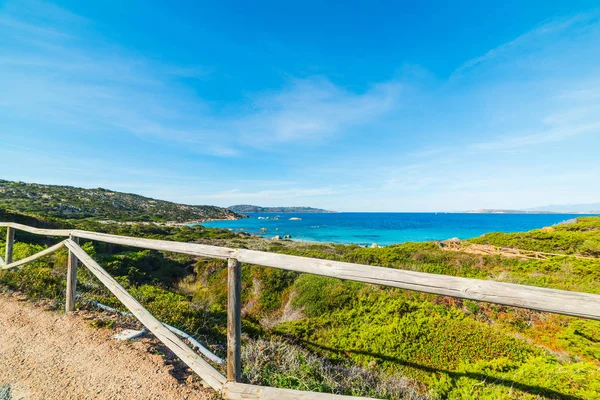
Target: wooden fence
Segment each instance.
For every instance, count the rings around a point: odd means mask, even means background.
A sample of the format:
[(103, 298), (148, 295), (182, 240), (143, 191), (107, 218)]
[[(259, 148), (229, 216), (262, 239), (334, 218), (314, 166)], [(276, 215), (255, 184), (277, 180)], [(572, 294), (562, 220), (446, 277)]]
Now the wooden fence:
[[(73, 311), (75, 306), (76, 274), (79, 262), (87, 267), (131, 312), (147, 328), (210, 386), (226, 399), (355, 399), (356, 397), (265, 387), (241, 383), (241, 263), (264, 266), (410, 290), (529, 309), (590, 319), (600, 320), (600, 295), (441, 275), (271, 253), (198, 244), (128, 237), (77, 230), (60, 230), (36, 228), (14, 223), (0, 222), (0, 227), (7, 227), (6, 255), (4, 260), (0, 259), (0, 268), (6, 269), (18, 267), (52, 253), (64, 247), (69, 249), (66, 298), (66, 312)], [(167, 328), (151, 314), (79, 246), (78, 239), (89, 240), (147, 249), (228, 260), (227, 378), (224, 376)], [(35, 234), (67, 238), (59, 243), (25, 259), (14, 261), (12, 256), (15, 230), (20, 230)]]

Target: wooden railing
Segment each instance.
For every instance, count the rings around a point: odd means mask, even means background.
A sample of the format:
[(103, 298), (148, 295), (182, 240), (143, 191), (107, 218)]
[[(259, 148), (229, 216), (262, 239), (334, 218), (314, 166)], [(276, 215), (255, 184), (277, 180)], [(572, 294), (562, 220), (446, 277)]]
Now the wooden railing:
[[(0, 268), (6, 269), (18, 267), (52, 253), (65, 246), (69, 251), (67, 277), (66, 312), (74, 311), (78, 261), (87, 267), (132, 313), (145, 326), (211, 387), (222, 394), (225, 399), (349, 399), (354, 397), (267, 387), (241, 383), (241, 362), (240, 358), (241, 338), (241, 263), (245, 263), (393, 287), (440, 295), (517, 307), (596, 320), (600, 320), (600, 295), (441, 275), (271, 253), (198, 244), (128, 237), (77, 230), (60, 230), (36, 228), (18, 224), (0, 222), (0, 227), (7, 227), (6, 253), (4, 262), (0, 259)], [(227, 378), (224, 376), (155, 318), (78, 245), (78, 239), (84, 239), (140, 248), (228, 260)], [(35, 234), (68, 238), (61, 242), (25, 259), (14, 261), (12, 256), (15, 230), (20, 230)]]

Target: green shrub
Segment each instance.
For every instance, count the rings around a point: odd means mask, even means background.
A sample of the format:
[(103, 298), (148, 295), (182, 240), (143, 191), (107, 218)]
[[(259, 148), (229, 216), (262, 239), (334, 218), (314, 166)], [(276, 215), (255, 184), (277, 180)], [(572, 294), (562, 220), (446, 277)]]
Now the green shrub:
[(351, 307), (358, 295), (360, 288), (366, 286), (359, 283), (331, 278), (307, 274), (302, 274), (295, 281), (293, 287), (295, 294), (292, 303), (295, 307), (300, 308), (310, 317), (317, 317), (322, 314), (336, 309)]
[(398, 399), (417, 400), (430, 398), (425, 394), (421, 392), (421, 386), (415, 381), (399, 376), (392, 376), (368, 369), (355, 366), (350, 362), (333, 363), (289, 342), (273, 339), (268, 340), (260, 339), (247, 342), (242, 349), (243, 380), (252, 384), (338, 394), (356, 396), (366, 396), (384, 399)]
[[(600, 323), (471, 301), (459, 301), (451, 298), (362, 284), (252, 265), (242, 265), (242, 279), (244, 315), (243, 330), (251, 339), (246, 345), (255, 359), (245, 358), (245, 378), (252, 383), (387, 398), (398, 398), (398, 388), (426, 388), (435, 396), (452, 399), (541, 398), (599, 398)], [(81, 245), (146, 307), (161, 320), (200, 337), (220, 355), (224, 352), (227, 296), (227, 269), (225, 260), (209, 260), (90, 242)], [(487, 279), (600, 294), (600, 258), (551, 257), (544, 260), (527, 260), (444, 251), (435, 243), (408, 243), (375, 249), (340, 245), (259, 242), (265, 248), (280, 253), (376, 265), (386, 267), (481, 279)], [(595, 256), (600, 237), (600, 218), (581, 218), (577, 223), (523, 233), (486, 235), (472, 242), (542, 251)], [(20, 270), (0, 272), (0, 284), (5, 288), (21, 291), (31, 298), (48, 298), (63, 302), (67, 251), (63, 250)], [(133, 236), (244, 246), (253, 244), (228, 231), (210, 230), (198, 227), (110, 224), (82, 220), (69, 223), (80, 228)], [(122, 305), (83, 267), (78, 271), (78, 290), (85, 299), (94, 299), (121, 309)], [(16, 260), (36, 253), (57, 240), (19, 234), (15, 250)], [(276, 339), (260, 342), (263, 335), (291, 338), (294, 344)]]

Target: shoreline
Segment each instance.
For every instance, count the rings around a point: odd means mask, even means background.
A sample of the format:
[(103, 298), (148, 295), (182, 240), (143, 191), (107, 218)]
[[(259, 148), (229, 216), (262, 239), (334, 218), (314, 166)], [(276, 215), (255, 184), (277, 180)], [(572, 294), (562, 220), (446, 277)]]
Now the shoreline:
[[(359, 217), (353, 213), (346, 218), (341, 212), (334, 218), (330, 218), (328, 214), (315, 215), (297, 214), (303, 217), (304, 223), (288, 222), (287, 218), (276, 221), (257, 221), (258, 217), (268, 213), (253, 213), (248, 221), (228, 223), (222, 220), (205, 221), (217, 223), (213, 224), (198, 223), (203, 227), (211, 229), (224, 229), (237, 234), (242, 234), (268, 241), (279, 242), (292, 242), (300, 244), (346, 245), (364, 247), (384, 247), (406, 243), (440, 242), (452, 239), (469, 240), (494, 232), (506, 233), (525, 232), (565, 223), (590, 214), (553, 214), (541, 213), (534, 215), (530, 213), (504, 217), (494, 214), (449, 213), (442, 215), (431, 213), (427, 216), (409, 216), (414, 213), (394, 213), (398, 216), (385, 217), (379, 213), (372, 213), (373, 219), (369, 218), (369, 213)], [(292, 237), (284, 239), (288, 234)]]

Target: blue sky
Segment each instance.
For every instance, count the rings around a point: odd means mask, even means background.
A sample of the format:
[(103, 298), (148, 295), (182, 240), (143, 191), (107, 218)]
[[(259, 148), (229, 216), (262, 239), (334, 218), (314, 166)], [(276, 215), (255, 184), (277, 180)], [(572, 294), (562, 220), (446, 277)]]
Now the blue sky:
[(0, 1), (0, 177), (9, 180), (107, 188), (192, 204), (308, 205), (344, 211), (453, 211), (480, 208), (522, 208), (548, 204), (592, 203), (600, 201), (600, 8), (597, 1), (409, 2), (259, 2), (56, 1)]

